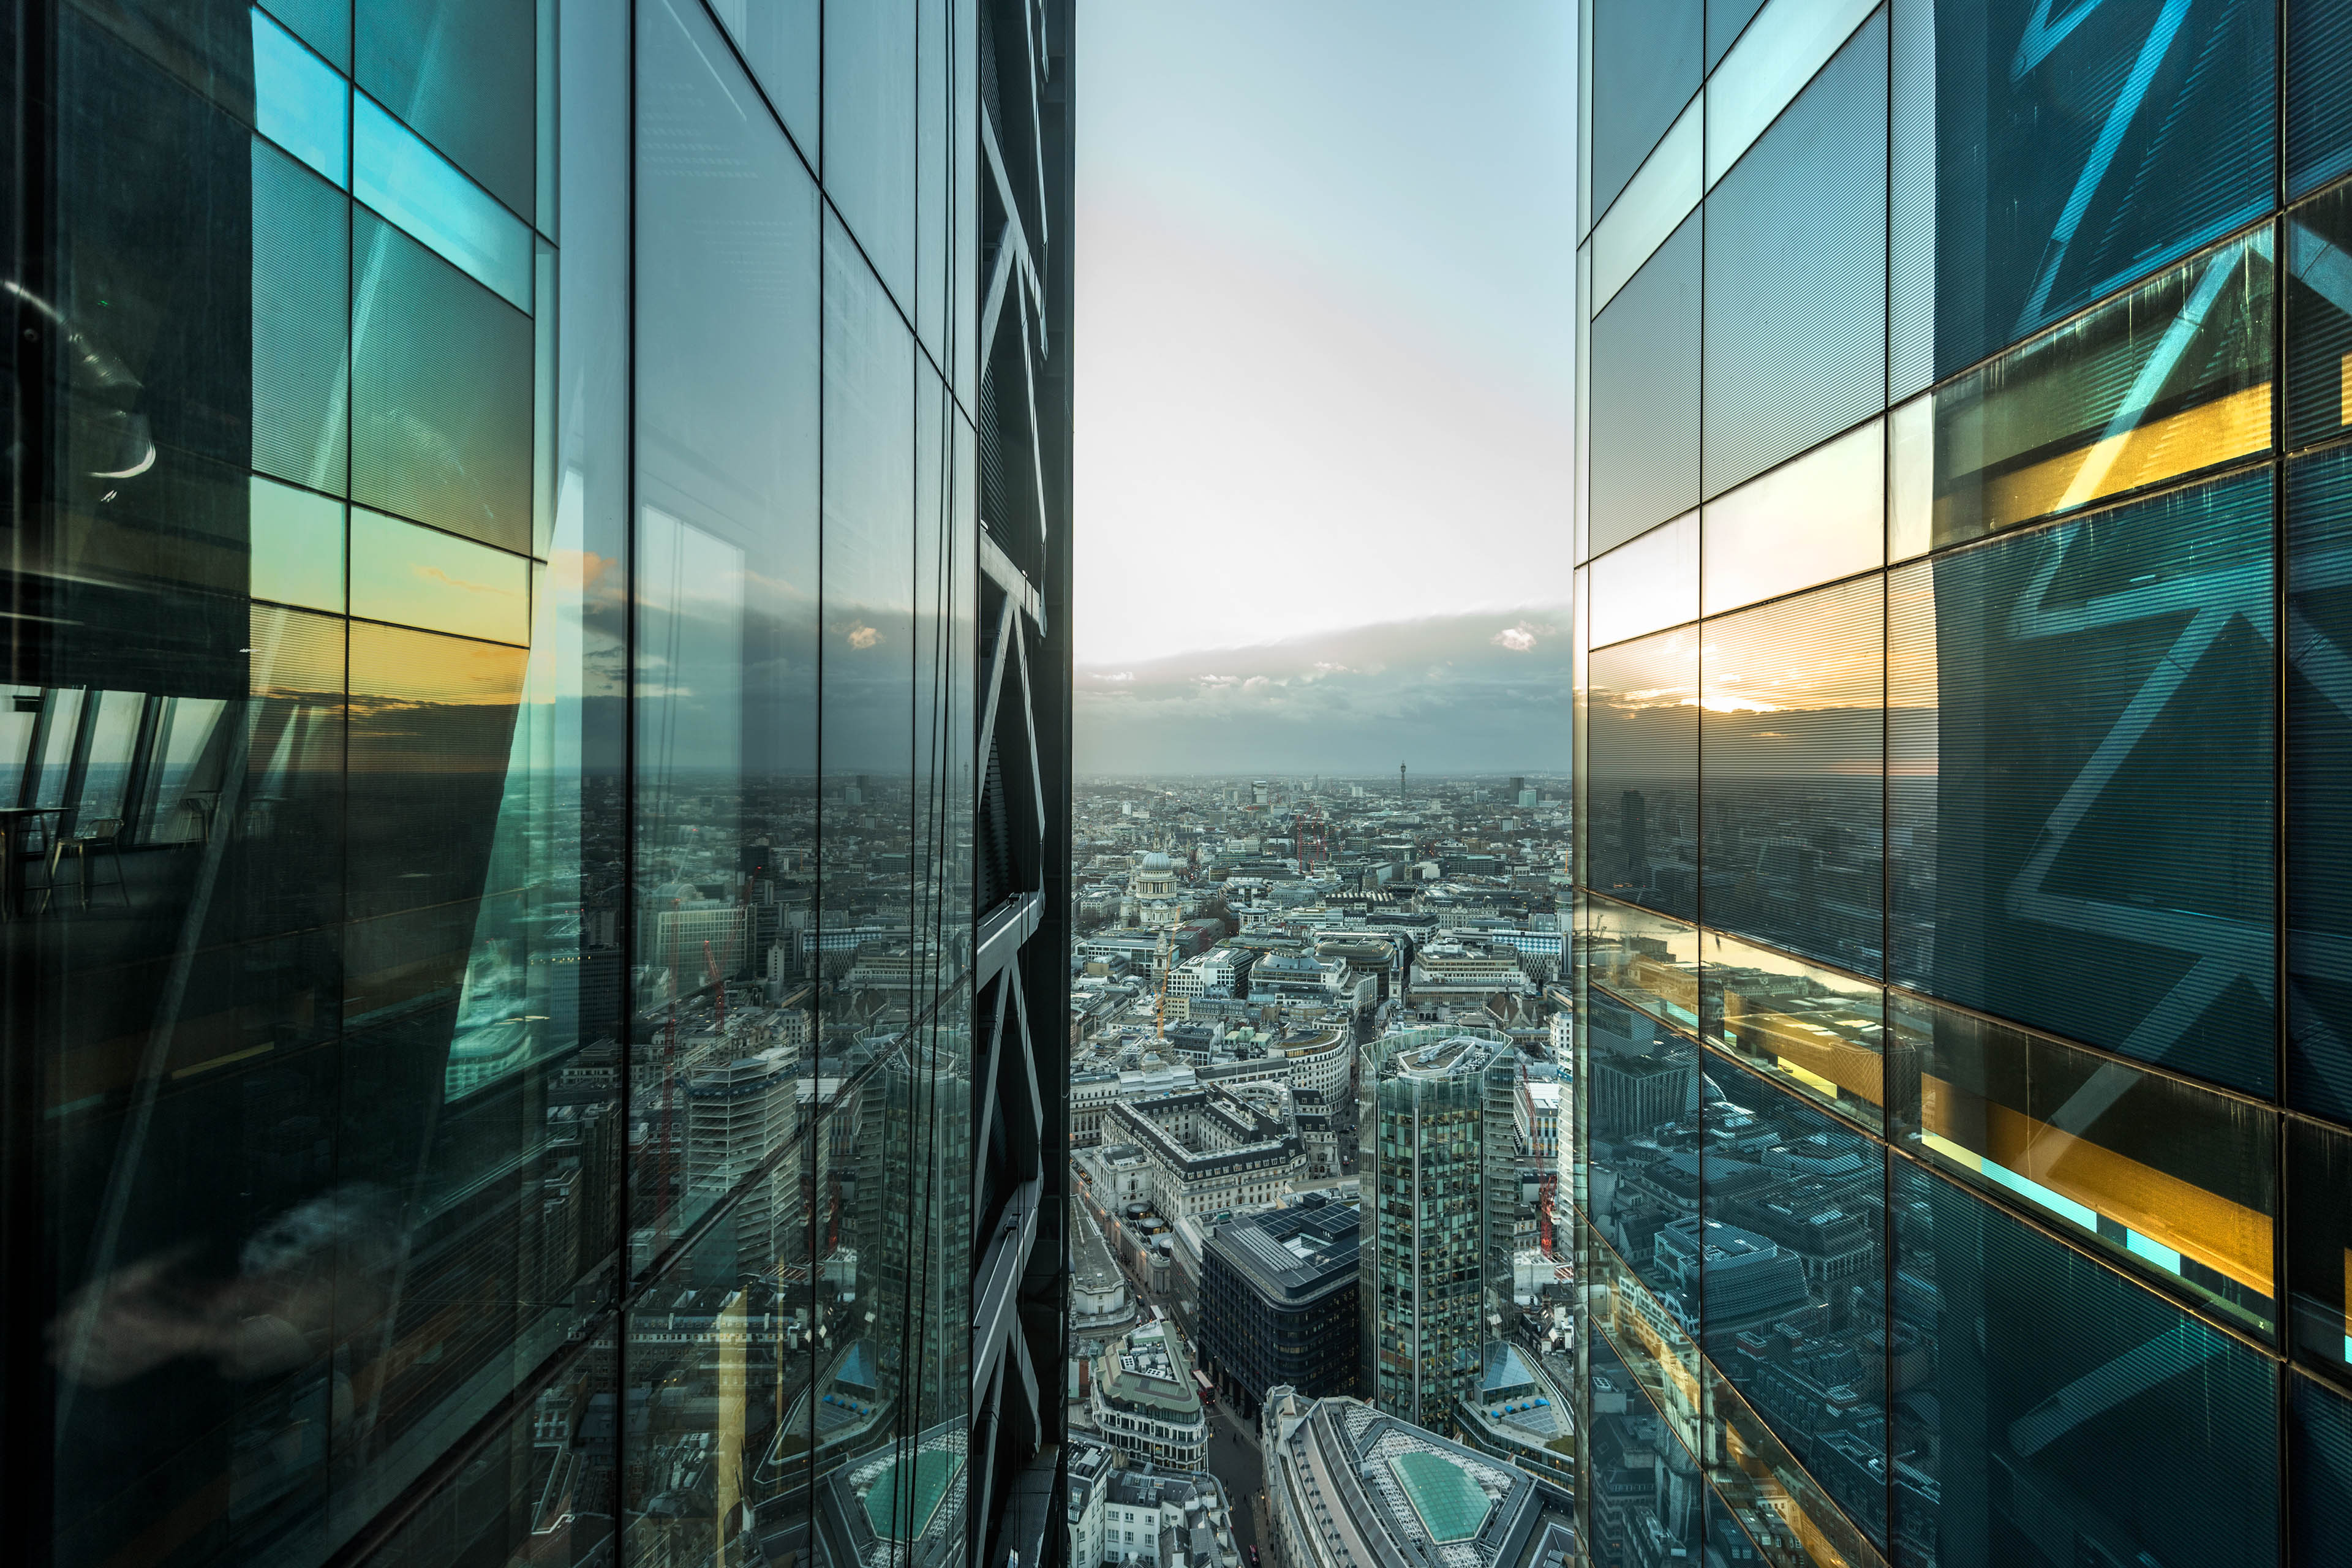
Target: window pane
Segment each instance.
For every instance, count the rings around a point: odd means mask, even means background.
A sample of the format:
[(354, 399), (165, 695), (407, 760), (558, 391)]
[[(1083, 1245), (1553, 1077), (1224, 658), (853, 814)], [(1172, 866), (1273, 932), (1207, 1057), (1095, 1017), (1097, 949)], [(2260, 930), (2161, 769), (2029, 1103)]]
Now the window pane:
[(2288, 1504), (2293, 1533), (2291, 1560), (2298, 1565), (2319, 1564), (2326, 1568), (2340, 1568), (2347, 1542), (2352, 1542), (2352, 1400), (2302, 1377), (2292, 1377), (2292, 1420), (2288, 1468), (2294, 1489)]
[(1916, 998), (1897, 998), (1893, 1010), (1905, 1072), (1917, 1074), (1918, 1107), (1903, 1112), (1906, 1145), (2042, 1218), (2074, 1230), (2120, 1266), (2147, 1272), (2265, 1337), (2276, 1328), (2273, 1256), (2275, 1213), (2275, 1117), (2253, 1107)]
[(819, 32), (822, 0), (716, 0), (712, 6), (812, 167), (819, 156), (819, 87), (822, 58)]
[(341, 493), (347, 482), (351, 208), (348, 199), (257, 140), (253, 145), (252, 407), (252, 467), (315, 489)]
[(1874, 1141), (1738, 1069), (1708, 1060), (1701, 1121), (1681, 1151), (1695, 1163), (1706, 1151), (1703, 1215), (1668, 1226), (1656, 1241), (1661, 1262), (1690, 1289), (1704, 1280), (1704, 1345), (1714, 1364), (1790, 1449), (1808, 1458), (1812, 1474), (1846, 1512), (1883, 1546), (1886, 1521), (1885, 1149)]
[(2340, 447), (2292, 463), (2287, 469), (2287, 581), (2289, 627), (2284, 711), (2287, 729), (2286, 777), (2293, 850), (2288, 870), (2288, 1100), (2302, 1109), (2352, 1122), (2352, 690), (2345, 649), (2352, 647), (2352, 448)]
[(532, 218), (536, 184), (538, 0), (357, 0), (357, 81), (362, 89), (526, 219)]
[(2352, 170), (2352, 10), (2336, 0), (2289, 0), (2286, 9), (2288, 51), (2285, 127), (2288, 195), (2309, 192)]
[(1739, 36), (1742, 29), (1759, 8), (1763, 0), (1706, 0), (1706, 66), (1711, 72)]
[(350, 69), (351, 5), (348, 0), (271, 0), (267, 9), (340, 70)]
[(1604, 309), (1646, 260), (1683, 223), (1700, 202), (1703, 101), (1695, 99), (1650, 155), (1607, 216), (1598, 224), (1591, 240), (1591, 300), (1594, 310)]
[(1702, 613), (1711, 616), (1882, 564), (1885, 546), (1885, 434), (1881, 423), (1874, 421), (1717, 498), (1705, 508)]
[[(1696, 1286), (1687, 1296), (1656, 1293), (1649, 1281), (1645, 1258), (1642, 1272), (1632, 1269), (1606, 1236), (1584, 1230), (1585, 1274), (1591, 1283), (1584, 1298), (1591, 1310), (1597, 1352), (1606, 1344), (1630, 1384), (1617, 1384), (1631, 1414), (1647, 1401), (1643, 1415), (1663, 1415), (1659, 1458), (1669, 1448), (1685, 1463), (1700, 1450), (1700, 1425), (1703, 1404), (1701, 1363), (1690, 1326), (1681, 1319), (1696, 1312)], [(1637, 1200), (1627, 1194), (1629, 1207)]]
[(385, 224), (360, 213), (354, 216), (352, 499), (519, 552), (530, 548), (533, 373), (531, 321)]
[(911, 311), (914, 297), (918, 61), (917, 0), (872, 0), (868, 4), (824, 6), (824, 175), (826, 190), (894, 298)]
[(356, 616), (499, 642), (521, 643), (530, 639), (529, 559), (361, 508), (351, 512), (352, 612)]
[(2352, 185), (2323, 195), (2292, 213), (2286, 226), (2287, 445), (2291, 447), (2329, 439), (2352, 424)]
[[(1589, 984), (1607, 990), (1618, 999), (1679, 1030), (1696, 1031), (1700, 1016), (1698, 969), (1701, 938), (1696, 928), (1642, 909), (1594, 895), (1587, 896), (1584, 959)], [(1610, 1136), (1610, 1129), (1645, 1131), (1653, 1123), (1635, 1116), (1601, 1115), (1601, 1102), (1596, 1098), (1594, 1137)], [(1673, 1120), (1675, 1112), (1651, 1121)]]
[(340, 187), (348, 179), (348, 84), (328, 65), (258, 9), (252, 12), (256, 128), (266, 136)]
[(1701, 219), (1694, 215), (1659, 249), (1591, 325), (1591, 548), (1600, 552), (1698, 503), (1698, 469), (1700, 342)]
[(2275, 6), (2271, 0), (2223, 0), (2203, 5), (2074, 7), (2053, 26), (2054, 8), (2037, 0), (2002, 0), (1984, 6), (1937, 6), (1937, 133), (1944, 152), (1936, 191), (1938, 230), (1937, 377), (1948, 375), (2260, 214), (2272, 203), (2275, 165)]
[(2260, 1095), (2273, 1089), (2272, 482), (2266, 471), (2202, 486), (1899, 568), (1890, 578), (1895, 979), (1945, 999)]
[[(1711, 100), (1707, 132), (1706, 179), (1710, 186), (1723, 178), (1870, 14), (1871, 0), (1778, 0), (1741, 37), (1709, 83)], [(1710, 53), (1717, 42), (1710, 17)]]
[(1704, 1489), (1696, 1458), (1659, 1414), (1657, 1363), (1630, 1332), (1627, 1313), (1618, 1310), (1612, 1275), (1592, 1270), (1585, 1272), (1586, 1325), (1605, 1318), (1622, 1337), (1584, 1328), (1591, 1401), (1590, 1427), (1580, 1456), (1585, 1480), (1578, 1489), (1580, 1501), (1589, 1506), (1587, 1545), (1597, 1563), (1639, 1563), (1654, 1552), (1656, 1561), (1701, 1561), (1700, 1495)]
[(1701, 936), (1702, 1023), (1705, 1037), (1788, 1087), (1833, 1105), (1848, 1116), (1873, 1127), (1880, 1126), (1885, 1093), (1884, 993), (1876, 985), (1706, 930)]
[(1654, 636), (1592, 653), (1588, 704), (1591, 764), (1590, 884), (1687, 921), (1697, 918), (1698, 637), (1694, 628)]
[(1604, 213), (1699, 86), (1703, 0), (1597, 0), (1592, 15), (1591, 212)]
[(435, 150), (363, 95), (354, 100), (354, 195), (520, 310), (531, 310), (533, 246), (529, 227)]
[(344, 606), (344, 507), (337, 500), (255, 477), (251, 485), (252, 597), (341, 613)]
[[(1711, 496), (1878, 412), (1885, 400), (1886, 33), (1882, 16), (1854, 36), (1707, 199), (1704, 488)], [(1725, 67), (1735, 68), (1748, 46), (1744, 43)]]
[(1595, 602), (1591, 618), (1590, 643), (1599, 647), (1697, 618), (1700, 521), (1695, 512), (1656, 528), (1593, 562), (1591, 566)]
[(1936, 393), (1933, 542), (1939, 546), (1969, 539), (2265, 450), (2271, 446), (2272, 237), (2267, 228), (2191, 261)]
[(1705, 790), (1703, 910), (1706, 922), (1863, 973), (1883, 971), (1885, 599), (1883, 579), (1874, 575), (1711, 620), (1702, 629), (1700, 723)]
[(2288, 1229), (2289, 1324), (2293, 1355), (2303, 1364), (2352, 1389), (2352, 1215), (2347, 1214), (2344, 1195), (2352, 1190), (2352, 1134), (2299, 1120), (2288, 1121), (2287, 1189), (2291, 1203)]
[(1896, 1488), (1896, 1537), (1933, 1551), (1939, 1568), (1990, 1568), (2056, 1555), (2058, 1561), (2273, 1563), (2277, 1531), (2276, 1372), (2264, 1356), (1949, 1183), (1897, 1162), (1892, 1184), (1896, 1255), (1891, 1336), (1899, 1387), (1891, 1406), (1892, 1450), (1926, 1485)]

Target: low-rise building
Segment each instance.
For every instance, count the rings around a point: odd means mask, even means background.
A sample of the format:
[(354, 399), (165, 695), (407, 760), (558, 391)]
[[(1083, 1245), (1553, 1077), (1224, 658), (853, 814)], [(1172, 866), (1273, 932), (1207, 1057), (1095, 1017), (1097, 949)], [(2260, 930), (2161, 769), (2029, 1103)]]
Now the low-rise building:
[(1160, 1322), (1136, 1329), (1110, 1342), (1094, 1366), (1087, 1414), (1101, 1440), (1135, 1459), (1178, 1469), (1197, 1470), (1205, 1467), (1208, 1426), (1189, 1360), (1171, 1324)]
[(1171, 1092), (1118, 1102), (1106, 1115), (1105, 1134), (1139, 1148), (1154, 1169), (1154, 1206), (1167, 1218), (1221, 1213), (1273, 1202), (1282, 1194), (1303, 1163), (1301, 1141), (1278, 1115), (1271, 1115), (1223, 1087)]
[(1564, 1395), (1538, 1363), (1507, 1342), (1495, 1341), (1486, 1345), (1479, 1390), (1459, 1402), (1454, 1415), (1455, 1435), (1469, 1447), (1506, 1460), (1569, 1491), (1574, 1488), (1573, 1427)]
[(1183, 1474), (1145, 1466), (1117, 1467), (1110, 1449), (1081, 1435), (1072, 1434), (1067, 1461), (1066, 1503), (1070, 1545), (1069, 1568), (1101, 1568), (1109, 1564), (1146, 1564), (1152, 1568), (1240, 1568), (1241, 1556), (1233, 1533), (1231, 1501), (1219, 1480), (1206, 1473)]
[(1309, 1194), (1295, 1206), (1236, 1219), (1220, 1226), (1204, 1248), (1200, 1290), (1199, 1342), (1204, 1371), (1230, 1394), (1240, 1415), (1254, 1415), (1269, 1386), (1290, 1385), (1312, 1396), (1354, 1393), (1359, 1358), (1358, 1287), (1359, 1212), (1354, 1205), (1327, 1202), (1320, 1194)]

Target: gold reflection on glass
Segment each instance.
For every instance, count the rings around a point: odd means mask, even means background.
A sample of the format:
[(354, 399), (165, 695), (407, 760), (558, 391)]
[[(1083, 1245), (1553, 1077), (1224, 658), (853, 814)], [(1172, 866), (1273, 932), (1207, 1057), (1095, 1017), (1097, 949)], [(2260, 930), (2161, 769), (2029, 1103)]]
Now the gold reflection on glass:
[(1940, 546), (2001, 530), (2268, 449), (2272, 439), (2273, 233), (2268, 227), (2183, 264), (2077, 320), (2006, 354), (1935, 395), (1933, 543)]
[(1707, 1038), (1849, 1113), (1876, 1125), (1885, 1093), (1883, 993), (1875, 986), (1710, 931), (1702, 935)]
[(465, 637), (518, 644), (529, 641), (529, 559), (359, 507), (351, 510), (351, 612), (356, 616)]
[(1696, 1028), (1699, 1009), (1698, 963), (1699, 934), (1694, 927), (1627, 905), (1593, 896), (1587, 900), (1587, 933), (1583, 947), (1591, 981), (1664, 1022), (1682, 1028)]
[[(1776, 755), (1801, 773), (1875, 773), (1879, 765), (1875, 723), (1866, 735), (1853, 729), (1852, 710), (1877, 713), (1884, 698), (1881, 624), (1882, 578), (1873, 576), (1708, 623), (1702, 646), (1700, 705), (1709, 716), (1748, 715), (1755, 721), (1742, 726), (1742, 772), (1774, 772)], [(1824, 752), (1825, 726), (1842, 735), (1851, 731), (1852, 744), (1833, 743)], [(1706, 744), (1719, 745), (1711, 728)]]

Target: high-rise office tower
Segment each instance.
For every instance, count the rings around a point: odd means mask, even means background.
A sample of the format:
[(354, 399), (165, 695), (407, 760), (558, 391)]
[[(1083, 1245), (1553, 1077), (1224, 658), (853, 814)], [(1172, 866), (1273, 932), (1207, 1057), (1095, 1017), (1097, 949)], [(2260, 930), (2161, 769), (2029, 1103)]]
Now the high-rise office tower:
[(2340, 1562), (2352, 1534), (2352, 6), (2246, 0), (1584, 0), (1580, 350), (1574, 1235), (1580, 1283), (1584, 1546), (1596, 1563), (1690, 1560), (1912, 1565)]
[(1072, 7), (1064, 0), (887, 0), (829, 5), (684, 0), (26, 0), (5, 17), (8, 530), (0, 609), (0, 1436), (12, 1561), (45, 1565), (1051, 1563), (1062, 1358), (1066, 1044)]
[(1367, 1049), (1368, 1109), (1360, 1124), (1361, 1241), (1359, 1257), (1362, 1380), (1379, 1408), (1431, 1429), (1445, 1429), (1456, 1401), (1477, 1389), (1483, 1347), (1511, 1307), (1513, 1233), (1519, 1193), (1514, 1108), (1518, 1058), (1504, 1035), (1489, 1030), (1440, 1026), (1393, 1031)]

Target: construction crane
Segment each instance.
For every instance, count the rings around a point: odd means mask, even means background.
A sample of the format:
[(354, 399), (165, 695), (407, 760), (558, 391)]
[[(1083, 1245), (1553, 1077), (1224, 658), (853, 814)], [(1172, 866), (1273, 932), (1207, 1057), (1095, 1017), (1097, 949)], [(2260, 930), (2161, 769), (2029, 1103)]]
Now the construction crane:
[(1172, 947), (1171, 928), (1163, 925), (1160, 931), (1155, 959), (1159, 978), (1155, 1013), (1155, 1040), (1165, 1042), (1165, 1011), (1169, 976), (1172, 964)]
[(726, 1027), (727, 1002), (725, 980), (716, 961), (710, 942), (706, 939), (702, 943), (707, 973), (715, 996), (716, 1009), (716, 1027), (722, 1036)]

